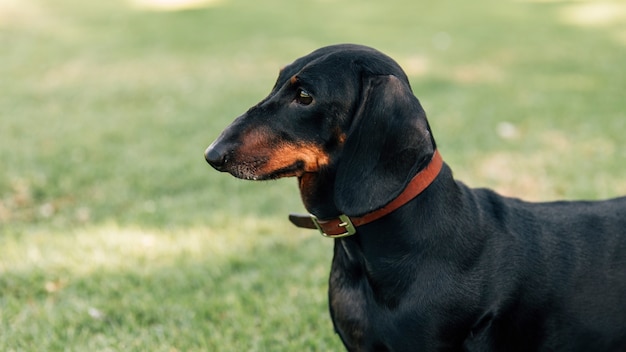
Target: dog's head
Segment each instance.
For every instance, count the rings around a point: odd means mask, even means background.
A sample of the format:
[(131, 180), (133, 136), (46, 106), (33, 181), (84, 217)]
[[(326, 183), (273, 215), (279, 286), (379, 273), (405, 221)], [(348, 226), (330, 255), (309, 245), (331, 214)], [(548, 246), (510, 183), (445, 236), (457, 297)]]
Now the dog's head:
[[(309, 211), (315, 212), (316, 203), (323, 199), (332, 198), (335, 208), (348, 215), (360, 215), (383, 206), (398, 195), (414, 175), (429, 159), (436, 148), (423, 109), (411, 90), (407, 76), (396, 62), (387, 56), (371, 48), (354, 45), (335, 45), (319, 49), (283, 68), (269, 96), (240, 116), (206, 149), (205, 158), (216, 170), (229, 172), (237, 178), (257, 180), (294, 176), (299, 178), (303, 199)], [(332, 195), (320, 195), (321, 190)]]

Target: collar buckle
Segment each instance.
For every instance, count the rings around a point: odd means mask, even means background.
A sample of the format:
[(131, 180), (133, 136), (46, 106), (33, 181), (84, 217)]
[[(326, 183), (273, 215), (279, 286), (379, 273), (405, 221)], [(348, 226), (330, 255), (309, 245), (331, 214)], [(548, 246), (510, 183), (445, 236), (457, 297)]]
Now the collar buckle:
[(356, 234), (356, 229), (349, 217), (345, 214), (339, 215), (338, 220), (339, 223), (336, 226), (336, 228), (342, 228), (346, 231), (335, 234), (336, 233), (328, 233), (328, 225), (332, 226), (331, 229), (335, 228), (332, 224), (338, 221), (337, 220), (319, 222), (321, 221), (314, 215), (310, 214), (311, 219), (313, 223), (317, 228), (320, 232), (322, 236), (329, 238), (340, 238), (350, 236)]

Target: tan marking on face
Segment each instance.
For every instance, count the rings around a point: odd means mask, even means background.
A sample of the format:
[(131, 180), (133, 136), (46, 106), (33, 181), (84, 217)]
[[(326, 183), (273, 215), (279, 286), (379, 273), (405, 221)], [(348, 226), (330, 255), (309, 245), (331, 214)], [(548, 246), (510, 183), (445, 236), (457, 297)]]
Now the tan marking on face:
[(301, 176), (306, 173), (313, 173), (318, 171), (330, 162), (329, 157), (320, 146), (310, 143), (302, 143), (294, 144), (281, 142), (276, 140), (276, 136), (267, 128), (257, 128), (247, 132), (242, 139), (243, 143), (237, 152), (235, 159), (239, 164), (251, 166), (246, 169), (250, 176), (262, 177), (270, 175), (278, 171), (285, 170), (285, 173), (281, 173), (279, 177)]
[(290, 82), (292, 85), (297, 83), (298, 79), (299, 78), (295, 75), (290, 78)]
[(338, 138), (339, 144), (344, 144), (347, 138), (346, 134), (344, 133), (340, 133), (342, 134), (339, 134)]
[(291, 145), (293, 144), (284, 144), (272, 150), (266, 163), (260, 168), (262, 172), (269, 174), (275, 171), (293, 166), (299, 163), (304, 165), (293, 173), (285, 176), (300, 176), (305, 173), (312, 173), (317, 172), (323, 167), (329, 164), (329, 156), (318, 146), (311, 144)]
[(305, 173), (299, 180), (299, 186), (302, 193), (307, 195), (308, 196), (310, 195), (310, 191), (312, 188), (312, 186), (315, 181), (315, 175), (312, 173)]
[(314, 194), (315, 190), (315, 183), (316, 185), (318, 175), (314, 173), (306, 173), (299, 178), (299, 187), (302, 200), (305, 206), (305, 208), (309, 209), (311, 205), (311, 199)]
[(245, 133), (242, 139), (243, 143), (241, 153), (244, 155), (255, 154), (256, 150), (270, 148), (270, 140), (273, 134), (268, 128), (255, 128), (251, 129)]

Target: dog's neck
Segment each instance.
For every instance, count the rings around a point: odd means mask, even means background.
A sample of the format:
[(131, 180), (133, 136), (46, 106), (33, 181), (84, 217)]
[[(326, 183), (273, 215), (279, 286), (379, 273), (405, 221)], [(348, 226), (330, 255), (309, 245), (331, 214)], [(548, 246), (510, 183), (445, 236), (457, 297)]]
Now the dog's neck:
[[(422, 193), (437, 177), (444, 163), (439, 153), (436, 149), (431, 159), (425, 167), (417, 173), (397, 197), (384, 206), (358, 217), (349, 217), (345, 214), (330, 216), (311, 215), (310, 217), (299, 215), (291, 215), (290, 219), (296, 226), (308, 228), (318, 228), (324, 236), (335, 238), (349, 236), (356, 233), (355, 227), (367, 224), (389, 215)], [(325, 187), (332, 186), (333, 182), (328, 182), (328, 175), (324, 178), (312, 174), (299, 179), (302, 198), (311, 214), (320, 214), (320, 211), (312, 211), (313, 205), (317, 204), (326, 205), (319, 208), (329, 213), (338, 214), (337, 208), (331, 201), (332, 191), (320, 189), (321, 180), (327, 180)]]
[(334, 217), (341, 213), (334, 203), (334, 185), (335, 175), (334, 171), (329, 170), (325, 170), (320, 173), (307, 173), (298, 178), (299, 187), (302, 200), (306, 209), (311, 213), (322, 219)]
[[(429, 214), (442, 214), (457, 219), (464, 224), (470, 224), (477, 219), (471, 217), (473, 213), (462, 210), (471, 207), (464, 195), (466, 187), (456, 182), (449, 167), (443, 164), (439, 173), (435, 179), (422, 193), (400, 208), (378, 220), (357, 228), (358, 235), (335, 239), (334, 265), (350, 268), (363, 268), (368, 272), (368, 276), (382, 291), (390, 295), (383, 300), (392, 301), (404, 293), (411, 281), (398, 282), (395, 275), (390, 275), (400, 264), (413, 267), (408, 271), (413, 271), (425, 258), (435, 256), (446, 259), (451, 263), (456, 261), (465, 262), (469, 261), (468, 257), (476, 257), (476, 247), (483, 241), (469, 241), (462, 235), (467, 228), (459, 228), (457, 223), (440, 221)], [(321, 193), (313, 193), (318, 198), (302, 198), (312, 200), (327, 200), (325, 204), (316, 203), (309, 211), (316, 210), (331, 217), (335, 216), (339, 213), (332, 200), (332, 190), (328, 184), (316, 183), (321, 188), (313, 189)]]
[(358, 228), (358, 235), (336, 239), (335, 244), (334, 264), (346, 268), (352, 268), (357, 271), (364, 270), (370, 283), (377, 287), (377, 294), (384, 295), (383, 301), (392, 302), (404, 294), (413, 281), (409, 280), (398, 280), (398, 276), (394, 274), (400, 271), (414, 273), (431, 258), (439, 258), (447, 263), (470, 262), (470, 258), (478, 256), (476, 248), (481, 246), (481, 240), (471, 241), (462, 234), (468, 227), (459, 228), (458, 223), (442, 221), (431, 214), (445, 214), (456, 219), (461, 219), (461, 223), (470, 224), (475, 220), (462, 210), (469, 206), (464, 199), (462, 186), (453, 179), (451, 169), (444, 165), (436, 180), (417, 197), (404, 206), (379, 220)]

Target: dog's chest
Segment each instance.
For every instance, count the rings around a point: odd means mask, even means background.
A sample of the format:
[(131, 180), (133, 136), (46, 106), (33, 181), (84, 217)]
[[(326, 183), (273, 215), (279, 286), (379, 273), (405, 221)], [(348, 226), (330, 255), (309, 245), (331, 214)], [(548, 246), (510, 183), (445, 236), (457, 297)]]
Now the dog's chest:
[(367, 281), (354, 272), (347, 272), (333, 265), (329, 286), (329, 294), (331, 314), (334, 326), (346, 346), (351, 348), (364, 348), (371, 345), (373, 340), (378, 340), (375, 330), (381, 326), (372, 324), (371, 317), (375, 315), (372, 311), (376, 305), (368, 292), (370, 289)]
[(403, 266), (405, 270), (392, 270), (393, 274), (382, 277), (362, 262), (336, 245), (329, 283), (329, 296), (332, 319), (338, 333), (349, 350), (369, 350), (412, 351), (417, 346), (431, 346), (427, 350), (455, 351), (460, 347), (470, 331), (472, 316), (466, 306), (471, 300), (466, 296), (453, 294), (456, 286), (453, 280), (442, 278), (454, 276), (442, 271), (435, 270), (417, 261), (415, 266)]
[[(411, 317), (415, 317), (415, 309), (412, 313), (399, 307), (390, 307), (390, 302), (398, 301), (398, 297), (388, 296), (382, 297), (379, 288), (374, 288), (364, 268), (345, 257), (345, 253), (335, 253), (329, 284), (329, 292), (330, 306), (333, 322), (337, 331), (346, 345), (351, 350), (396, 350), (391, 345), (401, 341), (408, 342), (412, 337), (420, 334), (408, 333), (419, 329)], [(393, 335), (403, 336), (399, 339)]]

